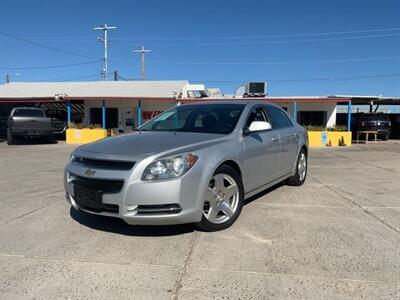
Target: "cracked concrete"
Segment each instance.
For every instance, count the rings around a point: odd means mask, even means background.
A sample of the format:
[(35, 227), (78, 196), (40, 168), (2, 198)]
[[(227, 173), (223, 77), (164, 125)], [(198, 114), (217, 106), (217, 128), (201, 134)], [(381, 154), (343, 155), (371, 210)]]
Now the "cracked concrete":
[(77, 213), (65, 202), (62, 190), (62, 170), (73, 147), (60, 143), (56, 145), (30, 145), (8, 146), (3, 142), (0, 147), (0, 299), (7, 299), (259, 299), (400, 299), (400, 143), (358, 145), (348, 148), (310, 150), (309, 175), (306, 184), (301, 187), (292, 187), (281, 185), (248, 200), (236, 224), (227, 230), (214, 233), (197, 232), (191, 225), (160, 227), (130, 226), (119, 220)]

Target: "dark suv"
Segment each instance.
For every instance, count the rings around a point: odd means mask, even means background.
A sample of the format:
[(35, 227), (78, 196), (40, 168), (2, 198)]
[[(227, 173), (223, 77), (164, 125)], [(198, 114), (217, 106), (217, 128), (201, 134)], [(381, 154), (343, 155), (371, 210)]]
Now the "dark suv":
[(358, 130), (361, 131), (377, 131), (378, 133), (378, 138), (382, 139), (383, 140), (387, 140), (389, 137), (391, 130), (391, 123), (389, 118), (386, 114), (382, 113), (365, 113), (360, 116), (360, 117), (358, 121)]

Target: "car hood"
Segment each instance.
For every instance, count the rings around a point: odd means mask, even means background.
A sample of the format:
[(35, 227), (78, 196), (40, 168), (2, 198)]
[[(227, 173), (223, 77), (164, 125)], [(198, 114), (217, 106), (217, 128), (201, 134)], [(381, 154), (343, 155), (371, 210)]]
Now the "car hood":
[(78, 149), (78, 152), (85, 152), (89, 156), (96, 157), (100, 157), (105, 155), (109, 157), (113, 157), (117, 159), (133, 159), (137, 160), (155, 154), (167, 152), (172, 152), (175, 150), (183, 150), (195, 145), (201, 146), (210, 143), (214, 143), (216, 139), (220, 139), (225, 135), (215, 134), (180, 132), (147, 132), (143, 131), (114, 137), (106, 138), (102, 140), (89, 144), (83, 146)]

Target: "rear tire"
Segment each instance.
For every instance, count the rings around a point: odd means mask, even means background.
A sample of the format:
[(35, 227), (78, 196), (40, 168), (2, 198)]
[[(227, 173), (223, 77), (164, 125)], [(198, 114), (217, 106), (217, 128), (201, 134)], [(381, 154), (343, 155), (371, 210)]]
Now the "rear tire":
[(306, 148), (302, 148), (300, 152), (296, 161), (296, 171), (294, 175), (287, 180), (287, 184), (293, 186), (300, 186), (304, 183), (307, 176), (308, 163), (307, 158), (307, 153), (305, 149)]
[(50, 134), (52, 135), (48, 135), (46, 138), (47, 143), (54, 144), (55, 142), (55, 138), (54, 134)]
[(8, 128), (7, 131), (6, 137), (7, 143), (8, 145), (12, 145), (15, 144), (15, 140), (12, 135), (10, 128)]
[(195, 225), (202, 230), (209, 232), (222, 230), (231, 226), (240, 215), (244, 201), (244, 190), (241, 177), (236, 170), (231, 167), (226, 165), (223, 165), (218, 168), (212, 177), (208, 186), (202, 212), (202, 220)]

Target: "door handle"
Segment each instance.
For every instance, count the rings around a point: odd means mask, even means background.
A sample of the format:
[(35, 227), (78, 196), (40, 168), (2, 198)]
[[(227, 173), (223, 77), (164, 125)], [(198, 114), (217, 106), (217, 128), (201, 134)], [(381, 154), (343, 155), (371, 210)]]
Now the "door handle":
[(275, 142), (279, 140), (279, 138), (277, 137), (272, 137), (271, 141), (272, 139), (272, 142)]

